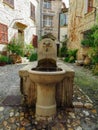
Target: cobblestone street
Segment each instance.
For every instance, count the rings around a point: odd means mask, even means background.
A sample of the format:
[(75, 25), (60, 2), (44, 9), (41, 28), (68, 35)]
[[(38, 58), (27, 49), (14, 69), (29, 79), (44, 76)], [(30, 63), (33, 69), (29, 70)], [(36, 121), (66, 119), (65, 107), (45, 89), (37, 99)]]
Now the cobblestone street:
[[(24, 106), (23, 105), (21, 101), (21, 96), (19, 84), (20, 84), (19, 77), (18, 73), (19, 69), (26, 65), (27, 64), (17, 64), (15, 65), (9, 65), (2, 67), (0, 67), (0, 130), (98, 130), (98, 116), (97, 111), (95, 108), (95, 103), (93, 106), (93, 103), (85, 93), (75, 84), (74, 87), (73, 104), (74, 108), (58, 108), (57, 114), (53, 117), (52, 122), (50, 118), (46, 121), (36, 121), (35, 117), (35, 113), (34, 108), (28, 108)], [(76, 66), (72, 66), (70, 63), (70, 67), (72, 67), (76, 72)], [(81, 71), (81, 69), (77, 69), (77, 71)]]

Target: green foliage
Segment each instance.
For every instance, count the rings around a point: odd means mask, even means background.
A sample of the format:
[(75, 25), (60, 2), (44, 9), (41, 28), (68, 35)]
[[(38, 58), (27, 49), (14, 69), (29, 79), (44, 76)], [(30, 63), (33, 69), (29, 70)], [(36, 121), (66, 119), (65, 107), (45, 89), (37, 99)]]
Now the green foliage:
[(8, 51), (12, 53), (14, 53), (18, 55), (23, 56), (24, 54), (24, 43), (18, 39), (12, 39), (11, 41), (7, 46)]
[(98, 48), (94, 48), (96, 47), (92, 48), (89, 52), (89, 57), (91, 58), (92, 62), (92, 64), (94, 64), (98, 63)]
[(93, 70), (93, 73), (96, 75), (98, 75), (98, 64), (96, 64)]
[(65, 57), (64, 62), (69, 62), (69, 57)]
[(76, 58), (76, 54), (78, 50), (79, 49), (76, 49), (72, 50), (68, 50), (68, 52), (67, 52), (70, 58), (71, 55), (72, 56), (75, 58)]
[(81, 43), (83, 46), (87, 46), (91, 47), (90, 51), (88, 53), (89, 58), (90, 57), (92, 62), (91, 62), (94, 66), (97, 62), (98, 64), (98, 25), (97, 24), (93, 26), (90, 31), (86, 34), (86, 38), (81, 41)]
[(76, 54), (78, 50), (79, 49), (75, 49), (73, 50), (68, 50), (67, 53), (67, 58), (66, 56), (64, 60), (65, 62), (74, 63), (76, 59)]
[(24, 54), (27, 58), (28, 57), (34, 52), (34, 46), (33, 48), (32, 44), (26, 44), (24, 48)]
[(60, 49), (60, 57), (65, 57), (66, 55), (67, 50), (66, 46), (62, 46)]
[(94, 25), (90, 30), (85, 33), (85, 38), (81, 41), (81, 45), (85, 46), (94, 47), (98, 46), (98, 25)]
[(29, 60), (32, 61), (36, 61), (37, 59), (37, 53), (34, 53), (34, 52), (30, 55)]
[(2, 55), (0, 55), (0, 63), (3, 63), (10, 64), (12, 61), (9, 57)]
[(85, 39), (84, 41), (84, 38), (81, 42), (82, 45), (86, 47), (91, 47), (93, 42), (93, 40), (89, 39)]
[(62, 47), (60, 49), (60, 53), (59, 51), (60, 57), (65, 57), (67, 53), (67, 40), (68, 42), (67, 36), (64, 36), (64, 38), (62, 42), (61, 40)]
[(94, 46), (97, 47), (98, 47), (98, 30), (97, 30), (93, 33), (94, 41)]

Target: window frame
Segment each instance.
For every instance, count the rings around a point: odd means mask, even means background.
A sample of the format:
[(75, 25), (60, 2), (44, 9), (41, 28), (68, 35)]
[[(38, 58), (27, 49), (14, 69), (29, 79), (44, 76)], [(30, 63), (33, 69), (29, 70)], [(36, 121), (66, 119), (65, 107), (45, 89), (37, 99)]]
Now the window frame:
[(53, 23), (53, 16), (45, 15), (43, 17), (43, 27), (52, 27)]
[(8, 44), (8, 26), (4, 24), (0, 23), (0, 44)]
[(34, 7), (33, 3), (30, 2), (30, 18), (35, 21), (35, 5)]
[(60, 27), (67, 26), (68, 24), (68, 14), (64, 13), (61, 13), (60, 16)]
[(3, 0), (3, 4), (4, 3), (11, 7), (12, 8), (14, 8), (14, 0)]
[(46, 9), (51, 9), (51, 1), (47, 0), (44, 0), (43, 7)]

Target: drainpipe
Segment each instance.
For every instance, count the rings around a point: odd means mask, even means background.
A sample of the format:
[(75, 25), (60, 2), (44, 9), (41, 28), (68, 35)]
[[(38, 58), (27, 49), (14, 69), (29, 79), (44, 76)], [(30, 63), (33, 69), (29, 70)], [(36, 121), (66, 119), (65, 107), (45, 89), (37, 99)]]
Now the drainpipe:
[(40, 0), (40, 30), (39, 28), (40, 34), (40, 38), (42, 35), (42, 10), (43, 0)]
[(59, 12), (59, 16), (58, 23), (58, 37), (56, 45), (57, 45), (57, 56), (59, 56), (59, 52), (60, 44), (60, 16), (61, 12)]
[(59, 14), (58, 26), (58, 41), (60, 41), (60, 17), (61, 11)]

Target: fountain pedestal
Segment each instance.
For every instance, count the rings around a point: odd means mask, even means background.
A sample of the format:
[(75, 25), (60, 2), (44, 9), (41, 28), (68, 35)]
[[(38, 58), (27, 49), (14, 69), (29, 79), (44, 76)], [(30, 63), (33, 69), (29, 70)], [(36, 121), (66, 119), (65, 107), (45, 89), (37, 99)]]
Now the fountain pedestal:
[(37, 84), (37, 95), (36, 110), (36, 114), (37, 118), (46, 117), (52, 116), (56, 114), (56, 108), (55, 93), (55, 84), (48, 84), (50, 85), (46, 84)]

